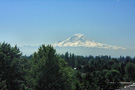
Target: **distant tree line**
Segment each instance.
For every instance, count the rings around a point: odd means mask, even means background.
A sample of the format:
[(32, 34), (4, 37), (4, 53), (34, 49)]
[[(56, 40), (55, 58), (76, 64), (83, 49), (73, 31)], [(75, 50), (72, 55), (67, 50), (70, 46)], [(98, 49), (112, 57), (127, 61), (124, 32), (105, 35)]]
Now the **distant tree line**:
[(57, 54), (55, 49), (50, 45), (44, 45), (40, 46), (37, 52), (35, 52), (30, 56), (23, 56), (21, 52), (17, 46), (12, 47), (10, 44), (3, 42), (4, 43), (0, 43), (0, 90), (115, 90), (116, 88), (120, 88), (121, 86), (120, 82), (123, 81), (127, 81), (134, 82), (135, 80), (135, 58), (128, 57), (130, 56), (124, 57), (120, 56), (119, 58), (111, 58), (111, 56), (85, 56), (87, 57), (75, 55), (67, 52), (65, 54), (61, 55)]

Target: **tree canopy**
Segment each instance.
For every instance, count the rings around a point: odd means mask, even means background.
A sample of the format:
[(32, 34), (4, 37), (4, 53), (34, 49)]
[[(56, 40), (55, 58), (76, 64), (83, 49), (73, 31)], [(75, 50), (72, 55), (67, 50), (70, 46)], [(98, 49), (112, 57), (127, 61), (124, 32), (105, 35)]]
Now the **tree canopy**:
[(66, 53), (61, 55), (57, 54), (55, 49), (50, 45), (43, 45), (39, 47), (38, 51), (29, 56), (23, 56), (17, 45), (13, 47), (9, 44), (4, 42), (0, 44), (0, 90), (114, 90), (123, 86), (119, 83), (122, 81), (126, 81), (135, 82), (135, 56), (134, 58), (128, 57), (130, 56), (124, 57), (120, 56), (119, 58), (111, 58), (111, 56), (83, 56), (75, 55), (71, 53), (67, 52)]

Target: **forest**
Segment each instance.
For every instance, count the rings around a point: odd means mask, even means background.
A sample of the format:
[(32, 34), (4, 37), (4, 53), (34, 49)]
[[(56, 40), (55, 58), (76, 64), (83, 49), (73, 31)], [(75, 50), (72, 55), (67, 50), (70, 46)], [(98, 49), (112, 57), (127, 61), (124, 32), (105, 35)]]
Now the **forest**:
[(105, 56), (86, 56), (74, 55), (73, 53), (65, 52), (67, 53), (61, 55), (56, 53), (56, 51), (53, 46), (49, 45), (44, 45), (44, 44), (38, 48), (37, 52), (33, 52), (33, 54), (29, 56), (23, 56), (22, 53), (17, 46), (17, 45), (13, 47), (8, 43), (4, 42), (0, 43), (0, 90), (114, 90), (123, 87), (123, 85), (119, 82), (135, 82), (135, 57), (125, 56), (127, 57), (121, 56), (117, 58), (111, 58), (113, 57), (107, 55)]

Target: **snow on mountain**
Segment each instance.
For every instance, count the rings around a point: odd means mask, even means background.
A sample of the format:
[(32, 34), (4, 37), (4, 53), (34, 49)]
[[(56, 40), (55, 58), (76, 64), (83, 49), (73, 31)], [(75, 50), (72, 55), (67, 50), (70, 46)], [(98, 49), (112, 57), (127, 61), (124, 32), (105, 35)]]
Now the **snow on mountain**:
[(67, 39), (63, 41), (53, 44), (53, 46), (58, 47), (89, 47), (98, 48), (111, 49), (115, 50), (119, 49), (126, 50), (126, 48), (115, 46), (104, 44), (93, 41), (91, 41), (85, 38), (83, 34), (75, 34), (71, 37), (70, 37)]

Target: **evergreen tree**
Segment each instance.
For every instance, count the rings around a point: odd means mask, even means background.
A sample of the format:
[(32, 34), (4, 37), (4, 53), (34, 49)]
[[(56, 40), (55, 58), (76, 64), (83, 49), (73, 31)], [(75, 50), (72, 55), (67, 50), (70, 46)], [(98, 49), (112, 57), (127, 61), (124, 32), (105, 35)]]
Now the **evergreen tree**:
[[(32, 78), (29, 82), (29, 84), (31, 80), (32, 81), (35, 83), (31, 85), (31, 86), (32, 89), (41, 90), (72, 90), (73, 86), (73, 81), (72, 83), (73, 77), (73, 70), (70, 68), (68, 66), (66, 62), (58, 56), (57, 55), (55, 50), (52, 46), (48, 45), (49, 46), (42, 45), (39, 49), (37, 53), (34, 53), (32, 59), (30, 63), (31, 65), (30, 73), (30, 77), (32, 77)], [(34, 85), (34, 88), (32, 88), (33, 87)]]
[(135, 64), (130, 62), (126, 64), (125, 68), (126, 74), (128, 78), (129, 81), (135, 81)]
[(70, 62), (69, 59), (69, 53), (67, 51), (65, 54), (65, 59), (64, 57), (65, 60), (68, 64), (68, 66)]
[(0, 90), (7, 90), (6, 81), (2, 81), (0, 77)]
[(10, 44), (8, 44), (4, 42), (5, 43), (0, 43), (0, 77), (3, 82), (6, 82), (6, 86), (8, 90), (20, 90), (20, 88), (23, 88), (21, 86), (24, 80), (23, 76), (23, 72), (21, 64), (21, 55), (22, 55), (18, 48), (16, 47), (18, 46), (12, 47), (11, 48)]
[(71, 64), (72, 68), (75, 68), (75, 58), (74, 54), (72, 54), (71, 59)]

